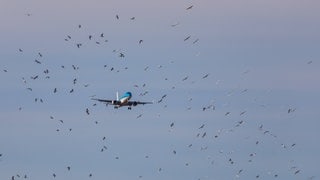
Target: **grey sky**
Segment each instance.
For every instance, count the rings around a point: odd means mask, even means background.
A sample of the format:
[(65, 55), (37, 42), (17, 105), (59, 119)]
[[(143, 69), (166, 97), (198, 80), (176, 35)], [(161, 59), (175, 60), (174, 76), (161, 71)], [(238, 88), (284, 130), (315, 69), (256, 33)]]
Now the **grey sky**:
[[(0, 179), (27, 175), (29, 179), (54, 179), (53, 172), (58, 179), (277, 179), (319, 179), (319, 112), (320, 43), (319, 1), (211, 1), (207, 0), (199, 1), (108, 1), (17, 1), (1, 0), (0, 5), (0, 53), (1, 57), (0, 72), (1, 93), (0, 110)], [(113, 99), (117, 91), (121, 94), (131, 90), (133, 100), (154, 101), (153, 105), (138, 106), (129, 111), (124, 107), (117, 110), (92, 101), (90, 97)], [(161, 103), (157, 103), (163, 95), (167, 95)], [(124, 54), (124, 58), (119, 57), (120, 52)], [(87, 116), (86, 107), (91, 112)]]

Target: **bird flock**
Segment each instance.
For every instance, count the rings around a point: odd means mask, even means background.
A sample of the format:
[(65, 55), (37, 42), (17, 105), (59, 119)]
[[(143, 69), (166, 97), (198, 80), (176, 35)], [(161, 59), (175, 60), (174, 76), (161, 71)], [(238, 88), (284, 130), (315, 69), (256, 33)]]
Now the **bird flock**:
[[(256, 112), (268, 112), (271, 108), (266, 97), (253, 99), (250, 88), (240, 86), (233, 88), (223, 87), (226, 80), (222, 77), (216, 76), (214, 71), (188, 71), (179, 59), (171, 59), (158, 62), (150, 62), (137, 66), (131, 49), (113, 45), (112, 35), (105, 32), (90, 32), (84, 24), (79, 23), (61, 39), (61, 46), (75, 54), (85, 52), (92, 49), (96, 51), (107, 51), (110, 60), (88, 60), (84, 62), (73, 60), (52, 60), (53, 53), (43, 51), (31, 50), (27, 47), (17, 47), (14, 54), (26, 64), (25, 72), (19, 74), (16, 83), (20, 93), (26, 96), (23, 102), (17, 100), (15, 113), (22, 114), (34, 109), (44, 114), (44, 122), (50, 125), (43, 133), (44, 137), (49, 136), (65, 147), (81, 147), (76, 151), (63, 156), (64, 161), (45, 165), (50, 168), (43, 172), (31, 171), (28, 167), (13, 169), (14, 173), (5, 176), (1, 175), (6, 163), (15, 158), (13, 153), (4, 151), (1, 147), (10, 145), (0, 142), (0, 179), (43, 179), (109, 179), (108, 173), (116, 168), (122, 174), (114, 175), (110, 179), (213, 179), (234, 179), (238, 178), (247, 179), (316, 179), (314, 175), (304, 174), (303, 166), (292, 157), (282, 159), (273, 159), (273, 153), (279, 156), (294, 155), (300, 147), (294, 138), (290, 139), (281, 136), (265, 118), (256, 116)], [(147, 107), (134, 107), (132, 112), (125, 109), (115, 110), (102, 104), (97, 104), (89, 99), (96, 96), (103, 96), (114, 99), (110, 93), (102, 92), (109, 88), (108, 92), (112, 92), (118, 85), (132, 89), (135, 93), (133, 99), (154, 100), (154, 105)], [(282, 105), (279, 117), (285, 119), (294, 119), (299, 110), (296, 104)], [(201, 45), (201, 40), (195, 35), (187, 35), (177, 41), (182, 46), (189, 42), (194, 50)], [(120, 13), (114, 15), (113, 20), (119, 22), (134, 23), (139, 20), (139, 16), (123, 17)], [(153, 43), (143, 37), (137, 37), (133, 45), (136, 48), (143, 48)], [(248, 69), (237, 74), (240, 83), (255, 72)], [(3, 76), (16, 76), (14, 67), (9, 68), (3, 63)], [(185, 22), (181, 20), (167, 25), (167, 29), (183, 28)], [(90, 169), (81, 168), (82, 164), (74, 159), (90, 159)], [(196, 88), (201, 86), (228, 89), (218, 92), (208, 91)], [(185, 14), (197, 10), (197, 5), (189, 5), (181, 8)], [(62, 150), (56, 147), (47, 154), (53, 156)], [(33, 18), (37, 14), (27, 13), (27, 18)], [(86, 143), (90, 144), (91, 153), (86, 152), (87, 147)], [(238, 101), (243, 101), (245, 106), (238, 106)], [(314, 61), (306, 61), (306, 66), (311, 65)], [(96, 64), (93, 71), (90, 63)], [(90, 138), (80, 143), (81, 138)], [(77, 154), (77, 158), (68, 158)], [(101, 172), (101, 165), (106, 167)], [(16, 151), (24, 152), (24, 148)], [(120, 85), (121, 81), (127, 85)], [(267, 96), (273, 92), (266, 92)], [(35, 124), (36, 128), (42, 124)], [(187, 178), (184, 174), (191, 175)], [(26, 117), (26, 120), (34, 117)], [(131, 143), (136, 141), (138, 145)], [(128, 164), (134, 166), (129, 168)]]

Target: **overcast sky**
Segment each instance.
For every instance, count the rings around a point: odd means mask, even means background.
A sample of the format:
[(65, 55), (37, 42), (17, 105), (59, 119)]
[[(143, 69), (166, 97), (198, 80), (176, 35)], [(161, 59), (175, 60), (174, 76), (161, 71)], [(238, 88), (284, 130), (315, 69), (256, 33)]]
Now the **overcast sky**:
[[(202, 0), (198, 1), (150, 1), (144, 0), (80, 1), (0, 0), (0, 81), (1, 85), (0, 118), (0, 179), (23, 178), (36, 179), (59, 179), (191, 179), (319, 179), (320, 146), (319, 141), (320, 59), (320, 22), (319, 1), (311, 0), (255, 1), (251, 0), (231, 1)], [(120, 95), (128, 91), (133, 92), (132, 100), (153, 101), (152, 105), (137, 106), (129, 110), (125, 107), (118, 109), (95, 102), (91, 98), (115, 99), (117, 90)]]

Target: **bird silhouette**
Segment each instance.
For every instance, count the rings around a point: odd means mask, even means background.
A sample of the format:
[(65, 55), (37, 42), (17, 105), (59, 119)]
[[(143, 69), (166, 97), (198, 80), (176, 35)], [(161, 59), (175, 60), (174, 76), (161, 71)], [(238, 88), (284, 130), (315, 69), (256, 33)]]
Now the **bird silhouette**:
[(186, 41), (189, 39), (190, 39), (191, 36), (188, 36), (183, 40)]
[(37, 64), (41, 64), (41, 62), (39, 60), (35, 59), (35, 61)]
[(193, 44), (197, 43), (199, 41), (198, 37), (197, 39), (193, 41)]
[(192, 5), (188, 7), (187, 6), (186, 10), (189, 10), (193, 8), (193, 5)]
[(205, 75), (201, 78), (204, 79), (208, 77), (210, 75), (208, 74)]
[(203, 124), (197, 129), (200, 129), (204, 128), (205, 124)]

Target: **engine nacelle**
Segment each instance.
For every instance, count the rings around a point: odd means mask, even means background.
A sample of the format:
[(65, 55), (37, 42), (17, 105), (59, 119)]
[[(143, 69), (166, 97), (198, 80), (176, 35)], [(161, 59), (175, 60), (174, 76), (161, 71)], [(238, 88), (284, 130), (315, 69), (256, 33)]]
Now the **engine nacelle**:
[(135, 100), (133, 103), (133, 106), (137, 106), (138, 104)]
[(118, 103), (118, 101), (117, 100), (113, 100), (111, 103), (114, 105), (117, 105)]

